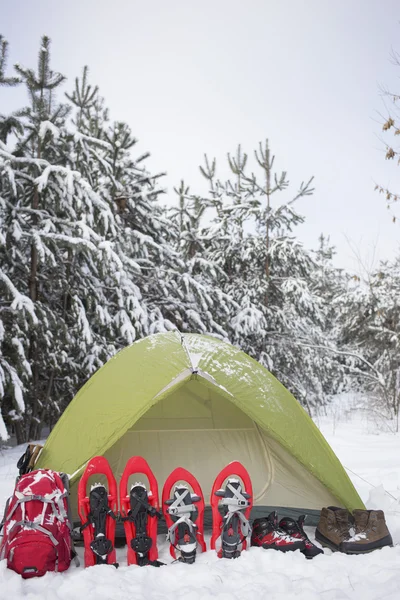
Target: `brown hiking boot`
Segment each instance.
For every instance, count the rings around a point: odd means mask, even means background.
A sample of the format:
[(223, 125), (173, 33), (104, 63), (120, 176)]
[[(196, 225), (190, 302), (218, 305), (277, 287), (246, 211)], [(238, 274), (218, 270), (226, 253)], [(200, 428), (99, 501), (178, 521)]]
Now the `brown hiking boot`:
[(393, 546), (392, 538), (388, 530), (385, 520), (384, 514), (382, 510), (353, 510), (354, 522), (354, 536), (343, 542), (341, 550), (348, 554), (357, 554), (372, 551), (387, 546)]
[(340, 551), (342, 543), (349, 539), (350, 535), (350, 524), (349, 520), (350, 514), (346, 509), (331, 506), (327, 508), (322, 509), (319, 522), (315, 532), (315, 538), (321, 545), (329, 548), (334, 551)]

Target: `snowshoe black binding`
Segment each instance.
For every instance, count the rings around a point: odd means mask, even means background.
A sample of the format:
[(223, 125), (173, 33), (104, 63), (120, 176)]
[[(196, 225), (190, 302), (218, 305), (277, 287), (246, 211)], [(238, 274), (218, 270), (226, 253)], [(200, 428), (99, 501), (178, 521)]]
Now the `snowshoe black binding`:
[(153, 544), (153, 539), (147, 533), (147, 521), (149, 516), (159, 519), (162, 515), (155, 507), (150, 505), (146, 488), (142, 483), (137, 483), (131, 488), (130, 495), (130, 509), (127, 516), (122, 518), (123, 522), (130, 522), (134, 525), (135, 535), (130, 541), (130, 546), (135, 553), (137, 558), (137, 566), (144, 566), (149, 565), (158, 567), (165, 564), (157, 560), (152, 560), (148, 557)]
[(115, 518), (108, 506), (107, 491), (105, 487), (99, 485), (91, 490), (89, 498), (90, 506), (89, 520), (87, 525), (91, 522), (94, 526), (94, 539), (90, 544), (91, 549), (96, 555), (96, 560), (97, 564), (107, 564), (106, 557), (112, 551), (113, 547), (111, 540), (107, 539), (105, 531), (106, 518), (108, 514), (114, 518)]
[(106, 520), (108, 515), (115, 520), (116, 516), (110, 508), (108, 504), (108, 496), (107, 489), (102, 485), (97, 485), (92, 487), (89, 498), (90, 511), (88, 515), (88, 521), (81, 527), (81, 531), (91, 523), (94, 527), (94, 538), (90, 543), (90, 548), (96, 556), (96, 564), (107, 564), (107, 556), (113, 551), (113, 545), (111, 540), (107, 539), (106, 534)]
[[(159, 512), (158, 491), (157, 481), (148, 464), (143, 457), (136, 456), (129, 458), (121, 478), (119, 491), (121, 516), (124, 526), (127, 543), (127, 559), (128, 565), (144, 566), (149, 565), (158, 567), (164, 564), (158, 560), (157, 537), (158, 519), (163, 515)], [(129, 478), (139, 474), (145, 475), (148, 481), (148, 488), (143, 484), (138, 482), (129, 488)]]
[[(81, 529), (84, 539), (85, 550), (84, 554), (85, 560), (85, 567), (92, 566), (96, 564), (111, 564), (117, 567), (115, 550), (114, 546), (117, 504), (117, 489), (116, 482), (108, 461), (103, 457), (99, 456), (90, 460), (79, 483), (78, 492), (78, 509), (82, 524)], [(108, 491), (104, 484), (99, 483), (91, 486), (90, 494), (87, 494), (88, 479), (95, 475), (101, 475), (107, 478)]]

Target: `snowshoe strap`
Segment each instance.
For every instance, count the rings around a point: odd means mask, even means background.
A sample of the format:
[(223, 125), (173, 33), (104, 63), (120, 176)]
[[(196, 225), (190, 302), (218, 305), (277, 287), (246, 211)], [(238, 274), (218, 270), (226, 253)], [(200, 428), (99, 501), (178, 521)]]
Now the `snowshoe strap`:
[[(143, 531), (137, 531), (136, 537), (131, 540), (131, 547), (137, 556), (137, 562), (138, 566), (146, 566), (148, 565), (159, 566), (161, 565), (152, 564), (159, 561), (150, 561), (148, 554), (152, 546), (153, 542), (152, 538), (147, 535), (146, 530), (146, 524), (145, 522)], [(143, 529), (143, 524), (141, 526)]]
[(239, 531), (240, 517), (239, 518), (240, 512), (235, 513), (227, 513), (221, 534), (221, 556), (230, 559), (240, 556), (239, 546), (244, 541), (245, 537), (241, 538)]
[[(141, 497), (133, 491), (131, 490), (130, 494), (130, 498), (136, 500), (137, 503), (135, 505), (129, 512), (127, 517), (122, 517), (121, 521), (132, 521), (134, 522), (142, 508), (143, 507), (150, 516), (160, 519), (163, 515), (154, 507), (149, 504), (148, 501)], [(147, 499), (147, 493), (146, 496)]]
[(165, 566), (165, 563), (162, 562), (157, 560), (151, 560), (146, 557), (141, 558), (143, 559), (138, 560), (138, 566), (151, 566), (158, 567)]
[(149, 560), (147, 564), (151, 566), (158, 567), (165, 566), (165, 563), (162, 562), (158, 560), (151, 561)]
[(167, 539), (174, 547), (175, 543), (174, 534), (181, 524), (184, 523), (188, 526), (190, 532), (196, 540), (196, 534), (197, 528), (195, 524), (187, 517), (183, 516), (173, 523), (171, 527), (168, 530), (167, 535)]
[[(94, 525), (96, 528), (96, 515), (92, 515), (94, 514), (89, 512), (87, 521), (82, 525), (79, 527), (81, 533), (86, 527), (90, 525)], [(117, 520), (117, 517), (110, 507), (106, 514), (115, 520)], [(128, 516), (127, 518), (121, 520), (128, 520)]]
[[(153, 540), (147, 533), (148, 516), (160, 518), (161, 514), (157, 511), (155, 507), (151, 506), (148, 501), (148, 493), (145, 487), (138, 486), (133, 486), (130, 492), (130, 502), (131, 508), (127, 516), (121, 520), (133, 522), (135, 526), (136, 536), (130, 541), (132, 550), (136, 553), (138, 566), (147, 566), (145, 565), (161, 566), (163, 563), (155, 564), (159, 561), (150, 561), (149, 554), (153, 544)], [(142, 494), (136, 492), (137, 490), (142, 491)]]
[[(225, 517), (221, 535), (221, 548), (220, 552), (222, 557), (231, 559), (240, 556), (239, 546), (243, 543), (251, 532), (251, 527), (249, 521), (242, 512), (237, 511), (235, 512), (228, 512)], [(240, 535), (239, 531), (241, 530), (242, 536)]]
[[(80, 532), (90, 525), (94, 525), (95, 531), (95, 535), (99, 533), (105, 533), (105, 527), (106, 517), (109, 516), (117, 521), (117, 517), (109, 506), (106, 488), (104, 486), (100, 486), (91, 490), (89, 498), (91, 511), (89, 512), (87, 521), (80, 528)], [(105, 490), (102, 494), (96, 490)]]
[[(218, 490), (215, 494), (223, 499), (219, 502), (220, 506), (227, 506), (229, 512), (236, 512), (239, 508), (239, 510), (243, 510), (249, 506), (249, 501), (250, 495), (242, 491), (241, 486), (237, 487), (239, 488), (234, 487), (228, 480), (225, 490)], [(230, 492), (229, 496), (226, 494)]]
[(239, 518), (241, 522), (241, 528), (243, 535), (244, 540), (251, 532), (251, 527), (249, 521), (246, 517), (242, 512), (239, 511), (235, 513)]
[(241, 525), (241, 529), (243, 536), (241, 542), (245, 540), (251, 532), (251, 527), (249, 522), (245, 515), (240, 511), (232, 512), (233, 513), (228, 512), (225, 518), (226, 519), (223, 527), (224, 531), (228, 527), (235, 515), (239, 520)]
[(81, 527), (81, 531), (85, 529), (88, 525), (93, 525), (94, 529), (94, 538), (90, 544), (90, 548), (96, 556), (96, 564), (107, 564), (107, 556), (113, 549), (112, 541), (106, 538), (106, 523), (107, 515), (116, 520), (116, 516), (108, 504), (108, 494), (106, 488), (102, 485), (90, 490), (89, 499), (90, 511), (88, 515), (88, 520)]
[[(181, 493), (180, 490), (175, 490), (175, 496), (173, 500), (167, 500), (166, 503), (170, 507), (166, 510), (171, 516), (182, 517), (186, 516), (186, 517), (190, 518), (191, 513), (195, 511), (196, 507), (193, 503), (193, 501), (196, 502), (200, 501), (200, 497), (195, 495), (191, 495), (189, 489), (185, 488)], [(192, 503), (186, 505), (184, 501), (189, 493), (191, 502)]]
[(165, 563), (162, 562), (157, 560), (150, 560), (147, 555), (143, 557), (138, 557), (138, 566), (151, 566), (158, 567), (165, 566)]
[(185, 516), (181, 516), (169, 529), (167, 535), (167, 541), (169, 541), (173, 547), (181, 553), (180, 561), (191, 564), (195, 562), (197, 545), (197, 527), (190, 519)]

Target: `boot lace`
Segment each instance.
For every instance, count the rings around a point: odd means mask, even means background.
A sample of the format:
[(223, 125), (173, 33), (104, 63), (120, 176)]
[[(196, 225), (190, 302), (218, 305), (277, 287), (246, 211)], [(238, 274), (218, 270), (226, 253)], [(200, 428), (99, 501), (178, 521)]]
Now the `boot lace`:
[(349, 535), (349, 523), (347, 519), (343, 519), (338, 516), (336, 520), (335, 527), (336, 530), (339, 536), (343, 539), (347, 539)]
[(344, 539), (348, 537), (349, 535), (349, 529), (347, 524), (345, 523), (340, 523), (340, 521), (337, 525), (337, 531), (340, 537)]
[(330, 517), (327, 521), (327, 527), (329, 531), (334, 530), (342, 539), (346, 539), (349, 535), (349, 526), (348, 522), (339, 518)]
[(359, 519), (355, 522), (354, 529), (356, 535), (360, 534), (367, 533), (372, 529), (374, 532), (376, 529), (376, 522), (373, 520), (369, 521), (368, 517), (363, 519)]

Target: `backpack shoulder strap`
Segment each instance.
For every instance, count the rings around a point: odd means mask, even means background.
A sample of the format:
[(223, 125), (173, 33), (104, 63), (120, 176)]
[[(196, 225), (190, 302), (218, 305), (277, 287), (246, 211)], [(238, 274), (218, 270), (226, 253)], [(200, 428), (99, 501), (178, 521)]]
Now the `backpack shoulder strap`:
[(8, 509), (12, 498), (13, 497), (9, 497), (6, 502), (5, 508), (2, 520), (0, 524), (0, 534), (2, 530), (6, 521)]

